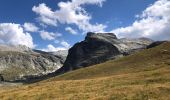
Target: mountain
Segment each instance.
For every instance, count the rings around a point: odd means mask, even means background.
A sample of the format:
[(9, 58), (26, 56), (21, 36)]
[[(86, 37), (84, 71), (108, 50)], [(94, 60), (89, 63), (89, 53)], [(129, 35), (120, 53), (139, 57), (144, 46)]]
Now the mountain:
[(129, 39), (125, 38), (121, 39), (118, 39), (115, 34), (111, 33), (95, 33), (89, 32), (85, 38), (85, 40), (81, 42), (77, 43), (70, 49), (66, 60), (62, 68), (57, 71), (60, 72), (65, 72), (89, 66), (97, 64), (113, 59), (119, 58), (130, 54), (139, 50), (144, 49), (150, 44), (153, 42), (152, 40), (147, 38)]
[(170, 42), (165, 42), (155, 47), (139, 51), (127, 56), (113, 60), (108, 61), (103, 63), (80, 69), (68, 72), (62, 75), (57, 76), (34, 84), (25, 85), (16, 87), (0, 87), (0, 99), (5, 100), (13, 99), (14, 100), (43, 100), (49, 99), (53, 100), (57, 99), (66, 100), (74, 99), (75, 100), (87, 100), (91, 99), (96, 100), (169, 100), (170, 96), (170, 55)]
[[(1, 44), (0, 47), (0, 72), (6, 81), (7, 80), (24, 80), (26, 77), (27, 76), (33, 75), (40, 76), (48, 74), (53, 72), (60, 68), (63, 64), (66, 58), (67, 54), (67, 52), (65, 50), (62, 55), (61, 52), (62, 52), (61, 50), (58, 54), (57, 52), (53, 53), (50, 52), (50, 53), (38, 50), (33, 50), (25, 46), (19, 45), (16, 46), (12, 45), (5, 45)], [(66, 54), (64, 54), (65, 52)]]
[[(19, 50), (22, 51), (19, 53), (25, 54), (30, 57), (23, 57), (29, 59), (30, 58), (31, 60), (27, 62), (21, 61), (14, 63), (14, 65), (16, 64), (22, 66), (28, 65), (30, 67), (14, 67), (6, 68), (7, 69), (2, 72), (6, 74), (7, 78), (5, 79), (10, 79), (7, 77), (13, 77), (13, 78), (17, 76), (17, 79), (15, 78), (16, 81), (30, 83), (35, 82), (49, 78), (61, 74), (65, 73), (65, 72), (97, 64), (110, 60), (119, 58), (125, 56), (129, 55), (140, 50), (147, 48), (147, 46), (151, 44), (153, 41), (147, 38), (129, 39), (125, 38), (119, 39), (112, 33), (95, 33), (89, 32), (85, 38), (85, 40), (81, 42), (77, 43), (68, 51), (48, 52), (44, 52), (39, 50), (21, 49), (20, 48), (15, 50), (15, 52)], [(12, 75), (6, 73), (14, 73), (12, 72), (16, 72), (19, 74), (10, 74)], [(15, 70), (11, 72), (9, 72), (12, 68), (16, 69)], [(38, 56), (34, 57), (33, 56), (31, 56), (36, 54)], [(51, 63), (46, 63), (46, 61), (50, 62)], [(34, 61), (33, 63), (30, 61)], [(34, 66), (33, 68), (30, 66)], [(27, 72), (25, 69), (27, 68)], [(23, 73), (25, 74), (20, 74)]]
[(60, 51), (53, 52), (49, 52), (50, 54), (59, 56), (65, 59), (62, 59), (65, 61), (68, 54), (68, 50), (58, 50)]

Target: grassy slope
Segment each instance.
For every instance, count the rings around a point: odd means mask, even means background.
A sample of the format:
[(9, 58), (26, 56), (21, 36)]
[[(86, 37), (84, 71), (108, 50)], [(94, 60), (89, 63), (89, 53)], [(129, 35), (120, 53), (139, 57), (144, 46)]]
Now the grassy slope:
[(31, 99), (54, 99), (78, 99), (76, 100), (85, 99), (83, 100), (89, 99), (106, 100), (108, 99), (129, 100), (133, 99), (138, 100), (146, 100), (150, 99), (159, 100), (168, 100), (170, 97), (170, 57), (170, 42), (161, 45), (157, 47), (139, 52), (129, 56), (116, 60), (110, 61), (90, 67), (70, 72), (63, 75), (58, 76), (45, 81), (30, 85), (21, 86), (8, 89), (0, 89), (0, 98), (3, 99), (22, 99), (20, 100), (26, 99), (30, 100)]

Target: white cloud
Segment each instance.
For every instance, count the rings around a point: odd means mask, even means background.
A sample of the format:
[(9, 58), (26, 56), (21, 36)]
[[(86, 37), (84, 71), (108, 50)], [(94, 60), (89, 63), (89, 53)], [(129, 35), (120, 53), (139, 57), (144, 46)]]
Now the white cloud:
[(55, 40), (55, 41), (53, 42), (57, 44), (61, 42), (59, 40)]
[(70, 33), (74, 35), (78, 34), (76, 33), (78, 32), (70, 27), (66, 27), (65, 30)]
[(170, 1), (168, 0), (158, 0), (152, 5), (151, 5), (145, 9), (141, 15), (136, 15), (140, 18), (134, 22), (131, 26), (119, 28), (112, 31), (112, 32), (116, 33), (119, 37), (129, 37), (133, 38), (140, 37), (146, 37), (151, 38), (157, 40), (165, 40), (170, 39)]
[(63, 35), (60, 33), (49, 32), (42, 30), (44, 31), (40, 31), (40, 35), (42, 39), (47, 40), (53, 40), (57, 37), (59, 37)]
[(56, 33), (58, 32), (55, 33), (56, 37), (61, 37), (62, 35), (62, 33)]
[(20, 24), (10, 23), (0, 23), (0, 42), (5, 44), (16, 45), (26, 45), (28, 47), (32, 48), (36, 45), (33, 44), (33, 40), (31, 35), (29, 33), (25, 33), (23, 30), (22, 26)]
[(48, 50), (51, 51), (55, 51), (64, 50), (68, 50), (66, 48), (62, 47), (54, 47), (54, 46), (50, 44), (49, 46), (48, 44)]
[(31, 23), (24, 23), (24, 25), (23, 26), (25, 31), (32, 32), (36, 32), (40, 29), (36, 26), (34, 25), (36, 24)]
[(61, 50), (68, 50), (66, 48), (62, 47), (55, 47), (51, 44), (50, 44), (46, 47), (48, 48), (43, 50), (49, 52), (53, 52)]
[(54, 17), (53, 19), (54, 13), (55, 12), (51, 11), (51, 8), (47, 7), (46, 4), (42, 3), (41, 5), (40, 3), (38, 7), (34, 6), (32, 9), (33, 11), (39, 15), (40, 15), (37, 19), (41, 22), (47, 24), (48, 25), (57, 26), (57, 21)]
[(38, 6), (35, 6), (31, 9), (40, 16), (38, 17), (39, 21), (48, 25), (58, 26), (57, 25), (58, 22), (62, 24), (73, 24), (77, 25), (79, 29), (83, 30), (85, 32), (89, 31), (98, 32), (105, 31), (103, 30), (107, 27), (105, 25), (101, 24), (91, 24), (90, 21), (92, 18), (93, 17), (89, 15), (82, 6), (82, 5), (89, 4), (98, 5), (102, 6), (102, 3), (106, 0), (74, 0), (70, 1), (64, 2), (59, 2), (58, 4), (59, 10), (52, 11), (52, 9), (46, 6), (47, 5), (43, 3)]
[(61, 46), (56, 47), (51, 44), (47, 45), (48, 46), (44, 49), (40, 49), (47, 52), (53, 52), (61, 50), (68, 50), (71, 46), (69, 43), (64, 40), (60, 41), (56, 40), (58, 41), (56, 41), (58, 45), (59, 43)]
[(62, 42), (61, 40), (61, 45), (65, 47), (66, 48), (70, 48), (70, 44), (67, 42), (63, 40)]
[(42, 49), (42, 51), (51, 52), (53, 52), (63, 50), (68, 50), (68, 48), (62, 47), (56, 47), (51, 44), (49, 44), (46, 49)]

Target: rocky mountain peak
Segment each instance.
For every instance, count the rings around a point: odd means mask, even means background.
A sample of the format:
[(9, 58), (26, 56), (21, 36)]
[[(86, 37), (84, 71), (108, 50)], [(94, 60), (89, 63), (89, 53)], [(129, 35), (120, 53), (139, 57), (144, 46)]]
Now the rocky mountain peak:
[(86, 36), (87, 37), (96, 37), (100, 36), (104, 37), (109, 36), (115, 38), (117, 38), (115, 34), (113, 33), (100, 33), (88, 32)]
[(113, 39), (117, 39), (116, 35), (113, 33), (98, 33), (88, 32), (85, 38), (86, 41), (87, 39), (87, 41), (91, 39), (96, 39), (107, 40), (110, 39), (108, 40)]
[(0, 44), (0, 51), (9, 51), (22, 52), (31, 52), (32, 50), (32, 49), (24, 45), (12, 45)]
[(71, 48), (70, 47), (69, 52), (63, 67), (58, 70), (58, 72), (64, 72), (81, 68), (104, 62), (108, 60), (114, 59), (131, 54), (132, 53), (140, 50), (145, 48), (153, 42), (152, 40), (145, 38), (129, 39), (123, 38), (125, 39), (118, 39), (114, 33), (97, 33), (89, 32), (85, 38), (85, 40), (81, 42), (77, 43)]

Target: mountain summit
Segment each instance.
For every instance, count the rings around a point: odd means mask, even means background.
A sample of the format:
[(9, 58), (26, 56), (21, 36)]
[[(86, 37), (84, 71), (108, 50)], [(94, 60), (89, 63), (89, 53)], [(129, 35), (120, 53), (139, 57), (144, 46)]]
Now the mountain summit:
[(85, 40), (81, 42), (77, 43), (70, 49), (66, 60), (63, 67), (58, 71), (62, 72), (66, 72), (72, 70), (78, 69), (84, 67), (97, 64), (104, 62), (108, 60), (114, 59), (131, 54), (132, 53), (145, 48), (154, 41), (151, 41), (153, 40), (147, 38), (129, 39), (125, 38), (121, 39), (118, 39), (114, 33), (97, 33), (89, 32), (85, 38)]

